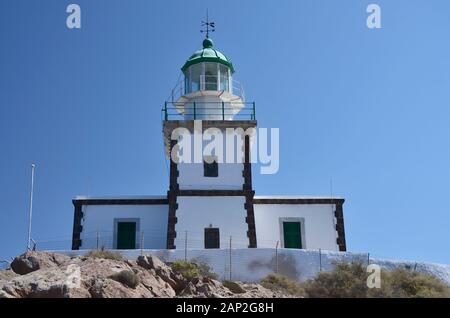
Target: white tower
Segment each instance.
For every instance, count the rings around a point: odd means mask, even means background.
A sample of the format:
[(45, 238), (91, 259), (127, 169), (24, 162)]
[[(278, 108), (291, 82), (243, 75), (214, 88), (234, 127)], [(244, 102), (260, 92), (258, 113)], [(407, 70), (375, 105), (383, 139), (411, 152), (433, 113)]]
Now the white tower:
[[(234, 236), (235, 246), (248, 247), (257, 247), (253, 203), (254, 192), (251, 179), (250, 146), (251, 138), (245, 134), (226, 134), (227, 129), (246, 131), (256, 128), (255, 111), (255, 104), (245, 102), (242, 86), (233, 79), (234, 66), (226, 56), (214, 48), (213, 42), (207, 35), (203, 42), (203, 48), (195, 52), (186, 62), (181, 69), (185, 79), (179, 82), (172, 91), (170, 101), (166, 102), (163, 111), (163, 126), (166, 154), (170, 159), (170, 187), (168, 193), (169, 210), (168, 221), (167, 249), (184, 248), (184, 241), (187, 235), (190, 248), (218, 248)], [(222, 133), (223, 152), (215, 151), (212, 156), (205, 156), (202, 151), (200, 161), (195, 159), (196, 143), (194, 132), (203, 133), (210, 127)], [(190, 160), (181, 162), (173, 161), (170, 155), (180, 140), (173, 137), (174, 130), (179, 128), (188, 130), (190, 140)], [(225, 146), (227, 140), (233, 140), (233, 161), (225, 159), (230, 149)], [(208, 142), (202, 140), (202, 148)]]

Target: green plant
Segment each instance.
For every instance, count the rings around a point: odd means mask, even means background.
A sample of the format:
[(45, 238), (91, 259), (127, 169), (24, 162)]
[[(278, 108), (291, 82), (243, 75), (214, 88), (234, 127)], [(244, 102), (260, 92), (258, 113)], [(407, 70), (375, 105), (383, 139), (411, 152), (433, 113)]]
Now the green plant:
[[(391, 272), (384, 272), (384, 280), (382, 280), (382, 297), (411, 298), (450, 298), (450, 288), (444, 283), (435, 277), (427, 274), (401, 269), (396, 269)], [(379, 296), (376, 290), (370, 290), (370, 294), (375, 297)]]
[(327, 272), (321, 272), (314, 278), (302, 284), (308, 297), (317, 298), (358, 298), (367, 297), (368, 288), (366, 284), (367, 276), (366, 269), (360, 262), (354, 262), (350, 263), (336, 263), (333, 271)]
[(292, 295), (300, 297), (304, 296), (305, 294), (304, 290), (300, 283), (296, 281), (282, 275), (273, 273), (267, 276), (260, 281), (261, 285), (266, 288), (274, 291), (278, 291)]
[(114, 274), (110, 276), (110, 278), (123, 284), (129, 287), (134, 289), (139, 285), (140, 281), (139, 277), (137, 274), (130, 270), (124, 270), (122, 271)]
[(102, 250), (104, 249), (100, 250), (93, 250), (89, 251), (86, 255), (86, 257), (97, 258), (108, 259), (120, 261), (124, 259), (123, 258), (121, 254), (117, 252), (113, 252), (108, 250)]
[(367, 288), (367, 274), (365, 265), (358, 263), (336, 263), (334, 269), (329, 272), (321, 272), (314, 278), (302, 284), (307, 296), (314, 298), (365, 298), (369, 297), (386, 298), (413, 298), (418, 297), (422, 298), (431, 297), (435, 298), (450, 297), (450, 288), (434, 276), (405, 269), (396, 269), (390, 272), (381, 270), (381, 288)]
[(202, 260), (198, 258), (193, 258), (195, 259), (191, 259), (191, 262), (195, 264), (198, 270), (200, 276), (208, 278), (217, 280), (218, 279), (218, 275), (214, 272), (213, 272), (211, 266), (210, 268), (209, 264)]
[(171, 268), (176, 272), (180, 273), (185, 279), (190, 280), (191, 280), (200, 276), (200, 274), (198, 268), (196, 264), (192, 262), (181, 260), (177, 260), (171, 264)]

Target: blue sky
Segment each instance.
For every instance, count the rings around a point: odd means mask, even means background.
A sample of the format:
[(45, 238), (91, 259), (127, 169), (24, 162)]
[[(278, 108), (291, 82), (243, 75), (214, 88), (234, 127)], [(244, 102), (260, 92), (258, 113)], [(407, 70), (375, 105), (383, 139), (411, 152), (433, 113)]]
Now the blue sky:
[[(350, 1), (323, 0), (261, 1), (81, 1), (42, 1), (2, 0), (0, 7), (0, 259), (8, 258), (24, 251), (26, 245), (30, 167), (32, 161), (38, 165), (36, 174), (33, 237), (39, 241), (54, 241), (57, 247), (70, 246), (73, 217), (72, 198), (77, 195), (165, 194), (168, 187), (161, 132), (160, 109), (179, 75), (180, 68), (193, 51), (201, 47), (200, 23), (207, 8), (218, 29), (213, 36), (216, 47), (232, 59), (236, 69), (235, 78), (245, 85), (247, 100), (256, 101), (258, 122), (261, 127), (280, 127), (280, 171), (274, 175), (260, 175), (254, 169), (254, 184), (257, 194), (329, 195), (331, 178), (335, 195), (346, 197), (344, 210), (348, 250), (366, 252), (383, 257), (450, 263), (450, 209), (446, 202), (450, 197), (450, 124), (450, 45), (448, 41), (450, 3), (444, 0)], [(366, 6), (374, 1), (382, 8), (382, 30), (369, 30), (366, 26)], [(82, 30), (66, 29), (66, 5), (75, 2), (82, 8)]]

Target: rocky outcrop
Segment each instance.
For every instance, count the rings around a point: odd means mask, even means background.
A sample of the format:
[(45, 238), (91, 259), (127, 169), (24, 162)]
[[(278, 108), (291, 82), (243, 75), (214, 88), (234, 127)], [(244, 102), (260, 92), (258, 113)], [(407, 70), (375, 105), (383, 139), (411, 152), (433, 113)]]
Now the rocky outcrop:
[(46, 268), (57, 267), (67, 262), (71, 259), (67, 256), (59, 254), (41, 253), (32, 252), (28, 252), (15, 258), (11, 264), (11, 268), (14, 272), (18, 274), (23, 275), (33, 272), (42, 268)]
[(94, 257), (70, 257), (58, 254), (39, 252), (29, 252), (14, 259), (11, 265), (11, 270), (0, 271), (0, 298), (127, 298), (174, 297), (212, 297), (216, 298), (225, 297), (284, 297), (285, 295), (277, 294), (257, 284), (244, 284), (237, 282), (228, 282), (224, 285), (219, 281), (204, 277), (187, 280), (155, 256), (140, 256), (136, 261), (98, 258)]

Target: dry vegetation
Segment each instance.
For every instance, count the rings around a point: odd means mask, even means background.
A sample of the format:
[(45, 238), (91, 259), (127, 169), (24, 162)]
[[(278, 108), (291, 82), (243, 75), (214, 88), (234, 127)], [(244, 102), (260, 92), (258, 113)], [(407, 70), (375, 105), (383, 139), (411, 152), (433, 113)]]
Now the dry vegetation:
[(278, 274), (270, 274), (261, 281), (261, 285), (269, 289), (282, 291), (293, 295), (314, 298), (450, 298), (450, 288), (440, 280), (433, 276), (404, 269), (397, 269), (393, 271), (382, 271), (381, 276), (381, 288), (377, 288), (369, 289), (366, 284), (367, 275), (365, 266), (360, 263), (337, 263), (333, 271), (320, 273), (314, 278), (302, 283), (290, 279)]

